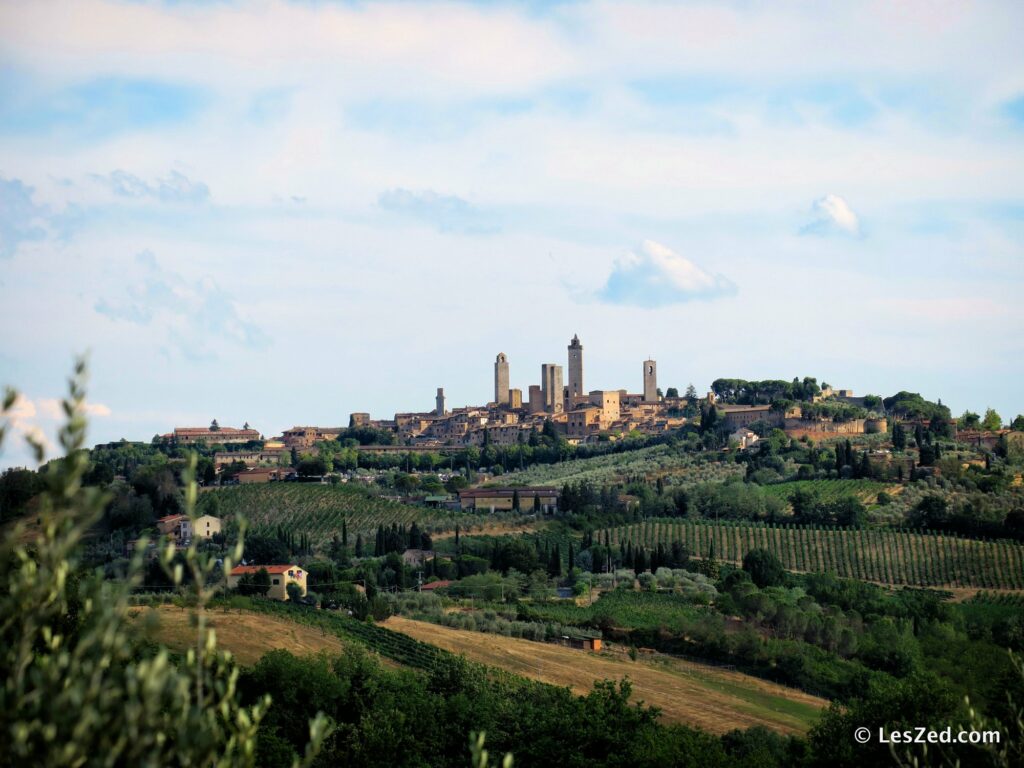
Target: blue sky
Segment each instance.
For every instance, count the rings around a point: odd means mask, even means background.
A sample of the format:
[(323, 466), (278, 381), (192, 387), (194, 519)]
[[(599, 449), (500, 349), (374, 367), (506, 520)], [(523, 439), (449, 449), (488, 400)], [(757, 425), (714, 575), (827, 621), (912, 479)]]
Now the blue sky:
[[(379, 3), (14, 1), (0, 7), (0, 382), (21, 389), (15, 429), (52, 435), (64, 381), (75, 353), (90, 353), (93, 439), (147, 439), (176, 425), (249, 422), (269, 436), (295, 424), (344, 424), (352, 410), (387, 418), (397, 410), (430, 409), (438, 385), (456, 406), (489, 398), (495, 354), (509, 354), (513, 387), (538, 383), (541, 362), (565, 362), (565, 344), (577, 332), (584, 343), (587, 387), (639, 388), (643, 358), (657, 358), (661, 386), (707, 386), (717, 376), (756, 378), (810, 375), (867, 394), (911, 389), (961, 410), (994, 407), (1007, 419), (1024, 410), (1024, 102), (1024, 6), (1017, 2), (717, 3)], [(0, 466), (26, 462), (27, 452), (9, 441)]]

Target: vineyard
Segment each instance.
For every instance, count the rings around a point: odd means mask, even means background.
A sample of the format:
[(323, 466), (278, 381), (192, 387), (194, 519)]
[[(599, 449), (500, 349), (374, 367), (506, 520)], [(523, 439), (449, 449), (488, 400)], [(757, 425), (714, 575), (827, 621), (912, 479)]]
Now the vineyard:
[(340, 534), (345, 520), (351, 541), (360, 533), (371, 545), (378, 526), (395, 523), (408, 525), (415, 521), (424, 531), (431, 532), (453, 529), (457, 522), (465, 532), (483, 524), (487, 517), (411, 506), (378, 497), (363, 488), (353, 486), (288, 483), (271, 483), (258, 485), (241, 485), (208, 492), (216, 495), (217, 514), (224, 518), (243, 515), (255, 532), (270, 530), (281, 524), (296, 533), (306, 533), (314, 545), (321, 544)]
[(550, 465), (538, 465), (522, 471), (508, 473), (500, 477), (496, 483), (504, 486), (521, 485), (560, 485), (585, 481), (598, 485), (622, 483), (637, 477), (654, 478), (663, 477), (667, 484), (683, 485), (701, 482), (723, 481), (732, 476), (743, 474), (743, 468), (737, 465), (705, 461), (666, 444), (585, 459), (578, 459)]
[(765, 492), (786, 501), (796, 491), (809, 491), (816, 494), (821, 501), (827, 503), (837, 501), (848, 496), (853, 496), (866, 505), (876, 504), (879, 492), (887, 492), (892, 496), (902, 491), (902, 486), (865, 479), (843, 480), (818, 479), (794, 481), (763, 486)]
[(812, 572), (833, 572), (839, 576), (888, 584), (927, 587), (971, 587), (991, 589), (1024, 589), (1024, 546), (1017, 542), (967, 539), (930, 532), (913, 532), (902, 530), (851, 529), (783, 524), (696, 521), (672, 519), (653, 519), (644, 522), (607, 530), (611, 545), (630, 544), (650, 549), (679, 540), (694, 554), (706, 556), (712, 549), (717, 560), (739, 563), (747, 551), (762, 547), (774, 553), (788, 570)]

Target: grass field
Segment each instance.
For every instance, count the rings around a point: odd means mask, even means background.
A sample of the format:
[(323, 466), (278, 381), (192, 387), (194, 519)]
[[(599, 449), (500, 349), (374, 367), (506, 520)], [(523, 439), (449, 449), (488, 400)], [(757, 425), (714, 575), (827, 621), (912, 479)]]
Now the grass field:
[(1009, 540), (984, 541), (937, 534), (884, 529), (860, 529), (818, 528), (785, 524), (754, 524), (741, 521), (720, 523), (674, 519), (655, 519), (607, 530), (612, 547), (627, 542), (649, 548), (679, 540), (695, 555), (706, 556), (713, 546), (717, 560), (739, 563), (746, 552), (758, 547), (773, 551), (787, 570), (823, 572), (830, 571), (840, 576), (888, 584), (927, 587), (969, 587), (991, 589), (1024, 589), (1024, 545)]
[(218, 515), (227, 518), (242, 514), (254, 530), (271, 529), (281, 524), (297, 534), (306, 533), (314, 545), (323, 544), (341, 533), (343, 520), (347, 524), (351, 544), (360, 532), (371, 547), (378, 526), (395, 523), (408, 525), (415, 521), (423, 530), (431, 532), (452, 530), (457, 522), (465, 532), (483, 524), (487, 517), (407, 505), (381, 498), (360, 487), (345, 485), (329, 485), (294, 483), (270, 483), (229, 487), (207, 492), (215, 495)]
[(760, 725), (785, 733), (803, 733), (813, 724), (819, 712), (829, 702), (805, 693), (729, 670), (682, 660), (659, 654), (642, 653), (635, 663), (624, 653), (608, 652), (594, 654), (555, 645), (455, 629), (398, 617), (391, 617), (384, 626), (455, 653), (464, 654), (468, 659), (546, 683), (568, 687), (578, 694), (588, 694), (596, 680), (629, 678), (633, 685), (634, 699), (662, 709), (664, 720), (692, 725), (715, 733)]
[[(336, 635), (316, 627), (300, 624), (283, 618), (248, 612), (212, 610), (208, 612), (208, 625), (215, 630), (219, 647), (230, 651), (242, 665), (251, 665), (267, 652), (274, 649), (284, 649), (300, 656), (326, 651), (331, 654), (340, 653), (343, 644)], [(165, 646), (172, 651), (183, 652), (195, 645), (196, 632), (191, 623), (191, 612), (169, 604), (143, 609), (133, 612), (134, 619), (143, 628), (148, 638)]]

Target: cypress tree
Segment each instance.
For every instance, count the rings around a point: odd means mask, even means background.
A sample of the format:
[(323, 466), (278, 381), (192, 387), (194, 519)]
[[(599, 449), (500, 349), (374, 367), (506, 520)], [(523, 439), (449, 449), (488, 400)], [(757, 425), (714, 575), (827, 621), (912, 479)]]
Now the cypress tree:
[(342, 545), (347, 547), (348, 543), (347, 520), (343, 519), (342, 528)]
[(562, 574), (560, 547), (558, 543), (556, 543), (551, 551), (549, 570), (550, 574), (555, 577), (560, 577)]
[(357, 537), (355, 545), (355, 556), (359, 558), (363, 557), (364, 552), (364, 548), (363, 539), (361, 534), (357, 534)]
[(570, 574), (575, 567), (575, 551), (573, 543), (570, 542), (568, 552), (568, 569)]

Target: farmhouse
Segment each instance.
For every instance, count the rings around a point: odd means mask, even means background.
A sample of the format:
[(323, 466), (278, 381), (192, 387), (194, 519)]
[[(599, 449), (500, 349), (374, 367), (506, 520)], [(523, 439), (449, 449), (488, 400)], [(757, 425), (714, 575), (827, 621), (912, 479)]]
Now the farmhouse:
[(534, 498), (538, 499), (541, 511), (550, 512), (557, 510), (559, 493), (558, 489), (551, 487), (529, 486), (517, 488), (484, 488), (463, 490), (459, 494), (460, 505), (463, 510), (512, 510), (517, 494), (519, 501), (519, 509), (524, 512), (532, 511), (534, 507)]
[(262, 570), (266, 571), (270, 577), (271, 586), (267, 593), (268, 598), (284, 601), (288, 601), (287, 584), (294, 583), (300, 586), (303, 596), (307, 594), (306, 579), (306, 573), (299, 567), (295, 565), (241, 565), (233, 568), (229, 575), (228, 582), (229, 588), (236, 589), (240, 580), (245, 574), (253, 575)]

